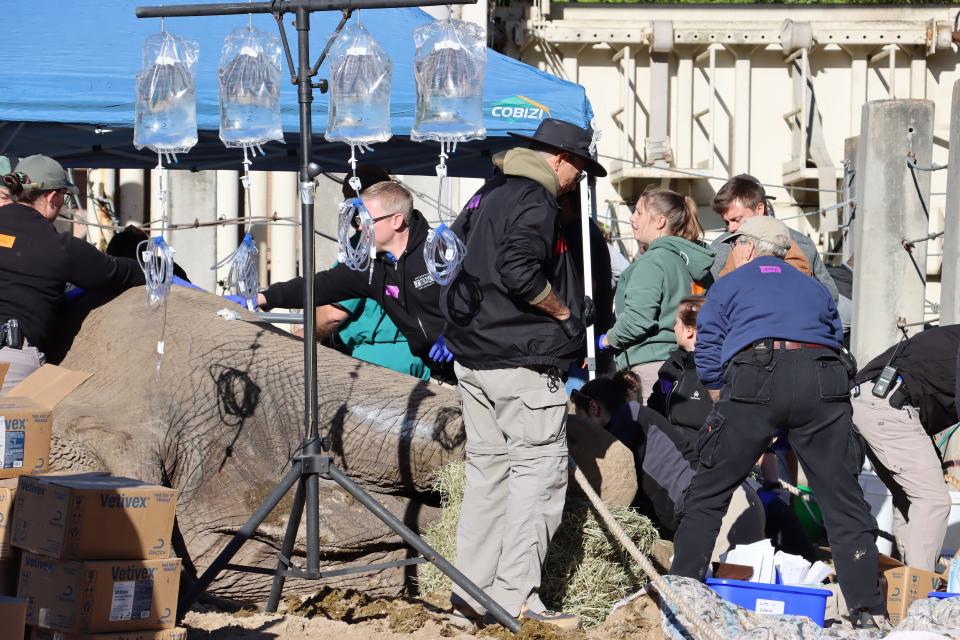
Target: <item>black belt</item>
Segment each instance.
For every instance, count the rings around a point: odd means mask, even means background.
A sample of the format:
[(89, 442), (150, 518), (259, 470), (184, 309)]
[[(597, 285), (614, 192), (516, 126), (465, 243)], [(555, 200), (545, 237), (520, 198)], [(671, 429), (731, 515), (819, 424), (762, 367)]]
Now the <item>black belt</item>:
[[(828, 346), (816, 343), (797, 342), (785, 340), (774, 340), (772, 343), (772, 348), (776, 350), (788, 350), (811, 349), (831, 349)], [(755, 345), (750, 345), (744, 349), (748, 351), (753, 349)]]

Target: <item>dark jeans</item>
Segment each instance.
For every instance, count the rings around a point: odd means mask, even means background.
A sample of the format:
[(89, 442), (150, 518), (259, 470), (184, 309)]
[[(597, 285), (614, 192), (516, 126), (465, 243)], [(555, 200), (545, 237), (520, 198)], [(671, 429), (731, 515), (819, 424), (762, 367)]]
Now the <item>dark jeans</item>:
[(718, 531), (733, 490), (743, 481), (779, 429), (785, 429), (822, 510), (841, 588), (850, 611), (865, 608), (881, 612), (883, 603), (877, 576), (876, 524), (867, 507), (856, 477), (860, 454), (852, 428), (849, 380), (844, 366), (831, 350), (807, 348), (796, 350), (774, 350), (769, 362), (757, 361), (753, 351), (745, 351), (730, 360), (721, 397), (701, 431), (697, 446), (700, 460), (698, 470), (677, 508), (680, 524), (674, 539), (675, 555), (670, 573), (703, 580)]

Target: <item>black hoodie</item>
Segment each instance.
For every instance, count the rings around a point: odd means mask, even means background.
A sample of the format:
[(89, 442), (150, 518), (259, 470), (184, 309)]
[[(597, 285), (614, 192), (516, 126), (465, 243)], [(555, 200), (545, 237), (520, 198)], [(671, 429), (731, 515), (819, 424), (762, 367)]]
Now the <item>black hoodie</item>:
[[(411, 352), (422, 359), (436, 372), (438, 365), (429, 360), (429, 351), (439, 336), (443, 333), (444, 321), (439, 308), (440, 287), (431, 277), (427, 271), (423, 255), (423, 246), (430, 228), (420, 212), (414, 211), (410, 221), (407, 245), (402, 255), (395, 260), (383, 252), (377, 255), (371, 283), (369, 270), (355, 271), (343, 264), (315, 275), (315, 302), (317, 306), (358, 298), (370, 298), (377, 301), (407, 339)], [(264, 308), (303, 308), (303, 277), (298, 277), (288, 281), (274, 284), (263, 291), (267, 303)]]
[(919, 409), (921, 423), (928, 434), (934, 435), (950, 427), (958, 421), (957, 396), (957, 370), (960, 351), (960, 325), (949, 325), (925, 330), (900, 343), (892, 346), (864, 366), (856, 376), (856, 383), (865, 385), (861, 393), (872, 393), (872, 386), (865, 383), (875, 380), (894, 354), (892, 364), (903, 379), (909, 396), (908, 404)]
[(552, 292), (578, 317), (582, 312), (582, 296), (577, 296), (578, 276), (565, 239), (560, 232), (556, 194), (559, 189), (556, 174), (536, 152), (518, 147), (506, 154), (502, 174), (492, 178), (472, 197), (451, 228), (464, 242), (467, 252), (457, 277), (443, 289), (441, 304), (448, 323), (444, 338), (459, 363), (469, 368), (482, 370), (528, 366), (551, 366), (566, 371), (584, 341), (569, 338), (556, 320), (534, 306)]

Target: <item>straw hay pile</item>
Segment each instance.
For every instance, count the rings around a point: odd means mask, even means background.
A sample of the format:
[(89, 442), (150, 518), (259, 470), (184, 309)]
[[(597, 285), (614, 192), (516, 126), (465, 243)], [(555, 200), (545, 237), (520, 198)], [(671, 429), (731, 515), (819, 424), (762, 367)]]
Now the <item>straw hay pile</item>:
[[(621, 548), (583, 498), (568, 497), (561, 524), (551, 543), (543, 575), (541, 597), (548, 607), (580, 615), (585, 627), (596, 626), (606, 619), (614, 603), (643, 586), (647, 581), (646, 576)], [(464, 463), (454, 463), (438, 470), (435, 488), (441, 495), (443, 511), (440, 519), (426, 531), (425, 539), (448, 560), (456, 557), (456, 531), (465, 485)], [(656, 530), (647, 518), (627, 507), (609, 507), (615, 518), (643, 553), (648, 553), (657, 537)], [(418, 581), (422, 594), (450, 589), (451, 582), (431, 564), (420, 564)]]

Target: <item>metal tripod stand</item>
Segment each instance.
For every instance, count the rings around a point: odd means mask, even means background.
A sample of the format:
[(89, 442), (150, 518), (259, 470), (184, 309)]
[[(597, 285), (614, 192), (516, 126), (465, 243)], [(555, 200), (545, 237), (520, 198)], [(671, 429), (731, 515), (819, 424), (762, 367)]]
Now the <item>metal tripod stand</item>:
[[(314, 289), (314, 179), (322, 169), (311, 161), (313, 89), (327, 90), (327, 81), (314, 79), (334, 40), (330, 39), (316, 62), (311, 66), (309, 47), (310, 17), (314, 11), (343, 11), (343, 16), (337, 28), (338, 34), (354, 9), (395, 8), (433, 5), (470, 4), (477, 0), (272, 0), (264, 2), (239, 2), (137, 7), (137, 18), (220, 16), (265, 13), (275, 15), (293, 84), (297, 85), (300, 123), (299, 148), (299, 183), (301, 219), (301, 252), (304, 292), (304, 426), (303, 454), (292, 459), (292, 468), (212, 563), (181, 598), (178, 608), (179, 618), (224, 569), (274, 575), (274, 580), (266, 610), (275, 612), (287, 576), (315, 580), (351, 573), (367, 572), (426, 561), (431, 562), (480, 604), (502, 625), (515, 632), (520, 629), (517, 621), (403, 523), (335, 466), (318, 428), (317, 367), (317, 348), (315, 340)], [(319, 566), (319, 476), (334, 481), (420, 553), (422, 557), (394, 562), (321, 572)], [(230, 561), (295, 484), (297, 488), (276, 570), (232, 565)], [(305, 570), (294, 567), (290, 558), (304, 511), (306, 511), (307, 563)], [(286, 13), (294, 13), (298, 48), (298, 61), (295, 67), (282, 19)]]

